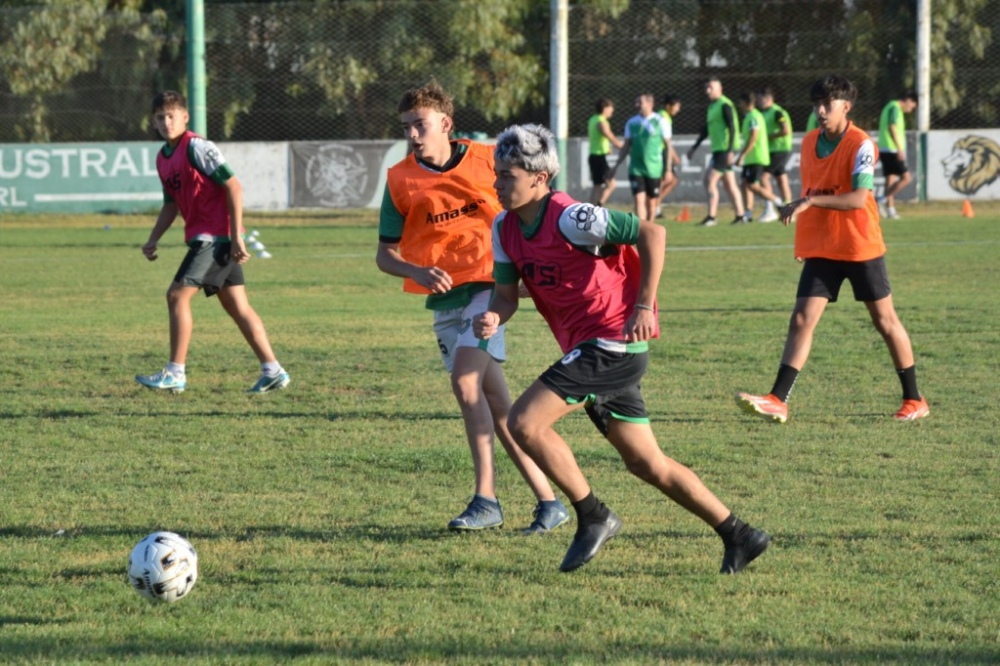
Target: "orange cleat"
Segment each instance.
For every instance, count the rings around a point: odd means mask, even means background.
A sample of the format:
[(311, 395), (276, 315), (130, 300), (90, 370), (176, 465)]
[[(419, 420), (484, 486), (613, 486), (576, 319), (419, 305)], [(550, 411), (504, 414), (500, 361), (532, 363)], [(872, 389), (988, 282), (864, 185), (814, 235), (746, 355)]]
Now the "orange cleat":
[(735, 397), (738, 406), (745, 412), (756, 415), (776, 423), (783, 423), (787, 421), (788, 415), (787, 405), (772, 394), (760, 396), (739, 392)]
[(929, 407), (925, 399), (922, 396), (920, 400), (905, 399), (899, 411), (893, 416), (900, 421), (913, 421), (925, 417), (929, 415)]

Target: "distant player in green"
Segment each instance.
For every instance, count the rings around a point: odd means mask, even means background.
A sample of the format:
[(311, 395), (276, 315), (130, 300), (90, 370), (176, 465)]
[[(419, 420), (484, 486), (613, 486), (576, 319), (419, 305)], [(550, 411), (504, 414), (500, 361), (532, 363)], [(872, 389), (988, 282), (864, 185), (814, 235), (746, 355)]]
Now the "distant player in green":
[[(780, 193), (779, 207), (791, 199), (791, 189), (786, 169), (793, 145), (793, 128), (790, 116), (786, 110), (774, 102), (773, 90), (767, 86), (758, 94), (758, 107), (766, 123), (770, 154), (770, 165), (765, 168), (761, 183), (768, 192), (773, 193), (774, 189), (771, 184), (772, 175), (777, 182)], [(760, 219), (761, 223), (776, 221), (780, 218), (771, 200), (765, 204), (765, 209)]]
[(878, 198), (880, 210), (887, 218), (894, 219), (899, 217), (895, 207), (895, 195), (908, 185), (912, 179), (907, 167), (905, 135), (906, 130), (904, 114), (913, 112), (917, 106), (918, 100), (917, 91), (908, 88), (897, 99), (890, 102), (883, 108), (879, 123), (879, 138), (878, 143), (883, 173), (885, 180), (885, 188), (882, 196)]
[(815, 129), (819, 128), (818, 118), (815, 110), (812, 110), (809, 115), (807, 120), (806, 127), (806, 133), (810, 132)]
[(687, 154), (689, 161), (706, 136), (710, 141), (712, 157), (704, 178), (704, 182), (708, 199), (708, 210), (706, 216), (701, 223), (702, 226), (715, 226), (719, 199), (718, 184), (721, 179), (734, 207), (736, 216), (734, 222), (742, 220), (744, 213), (743, 204), (733, 168), (736, 153), (741, 147), (739, 128), (736, 110), (731, 100), (723, 95), (723, 88), (720, 80), (714, 76), (706, 82), (705, 92), (710, 101), (706, 114), (706, 125)]
[(662, 154), (664, 142), (670, 139), (670, 128), (661, 115), (654, 111), (654, 96), (648, 92), (638, 95), (635, 104), (637, 113), (626, 122), (624, 134), (625, 140), (620, 150), (618, 160), (611, 172), (612, 177), (628, 155), (629, 161), (629, 180), (634, 199), (636, 214), (642, 219), (650, 221), (655, 218), (660, 196), (660, 185), (664, 167)]
[(756, 107), (756, 94), (752, 92), (743, 92), (739, 98), (739, 106), (744, 115), (742, 122), (741, 135), (743, 146), (736, 160), (736, 165), (742, 168), (742, 185), (746, 208), (743, 218), (738, 218), (734, 223), (751, 223), (755, 194), (759, 195), (767, 201), (780, 204), (780, 199), (762, 185), (762, 177), (770, 162), (769, 140), (763, 115)]
[(611, 144), (619, 150), (624, 143), (611, 131), (609, 120), (614, 112), (614, 105), (611, 99), (601, 97), (595, 104), (596, 113), (589, 118), (588, 123), (589, 155), (588, 161), (593, 187), (589, 201), (596, 205), (604, 205), (615, 187), (615, 180), (607, 178), (611, 172), (607, 158), (610, 153)]
[(660, 199), (661, 206), (658, 215), (662, 212), (662, 203), (673, 190), (679, 182), (676, 171), (680, 165), (680, 159), (674, 147), (673, 136), (673, 120), (679, 113), (681, 109), (681, 99), (675, 95), (668, 94), (663, 97), (662, 106), (659, 112), (666, 124), (669, 138), (664, 139), (663, 152), (663, 176), (661, 180)]

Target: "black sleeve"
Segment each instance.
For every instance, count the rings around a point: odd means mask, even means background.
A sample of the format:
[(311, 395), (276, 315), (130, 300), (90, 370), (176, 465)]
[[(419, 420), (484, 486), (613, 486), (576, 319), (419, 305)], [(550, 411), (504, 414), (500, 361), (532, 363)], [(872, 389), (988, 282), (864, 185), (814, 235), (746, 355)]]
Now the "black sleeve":
[(722, 111), (723, 119), (727, 127), (732, 128), (732, 131), (729, 132), (729, 142), (727, 150), (732, 152), (737, 131), (734, 121), (734, 115), (731, 106), (727, 104), (722, 106)]
[(708, 135), (708, 127), (707, 122), (690, 150), (694, 152)]

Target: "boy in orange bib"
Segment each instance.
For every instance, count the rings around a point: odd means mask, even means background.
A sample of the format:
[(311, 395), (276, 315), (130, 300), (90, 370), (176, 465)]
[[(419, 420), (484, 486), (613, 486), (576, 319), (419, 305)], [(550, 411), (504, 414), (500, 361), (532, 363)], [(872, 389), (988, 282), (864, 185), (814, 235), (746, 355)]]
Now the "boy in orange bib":
[(375, 261), (381, 271), (401, 278), (406, 292), (426, 295), (426, 307), (434, 312), (434, 330), (445, 367), (451, 373), (451, 384), (462, 413), (475, 473), (475, 494), (465, 510), (447, 525), (453, 531), (472, 531), (501, 527), (504, 516), (495, 489), (494, 432), (537, 498), (534, 519), (525, 532), (531, 534), (547, 532), (570, 520), (567, 509), (555, 496), (545, 475), (511, 438), (506, 422), (511, 403), (500, 362), (506, 359), (503, 334), (488, 342), (474, 337), (470, 319), (486, 309), (494, 286), (491, 228), (495, 216), (502, 210), (494, 189), (494, 160), (492, 147), (464, 140), (451, 141), (453, 101), (437, 83), (406, 92), (398, 108), (410, 155), (389, 169), (379, 224), (379, 243)]
[(884, 259), (886, 249), (881, 232), (878, 209), (873, 193), (874, 166), (878, 159), (878, 149), (868, 135), (847, 119), (858, 92), (853, 83), (834, 74), (816, 82), (810, 90), (820, 125), (802, 140), (800, 166), (803, 197), (781, 208), (781, 219), (786, 226), (796, 217), (795, 256), (805, 261), (777, 378), (769, 395), (761, 396), (737, 392), (736, 401), (744, 411), (781, 424), (788, 419), (787, 401), (797, 377), (809, 357), (814, 331), (828, 303), (836, 301), (844, 279), (850, 281), (856, 299), (865, 303), (874, 325), (887, 345), (903, 389), (903, 403), (894, 418), (906, 422), (929, 415), (928, 404), (918, 391), (912, 346), (908, 335), (895, 311)]

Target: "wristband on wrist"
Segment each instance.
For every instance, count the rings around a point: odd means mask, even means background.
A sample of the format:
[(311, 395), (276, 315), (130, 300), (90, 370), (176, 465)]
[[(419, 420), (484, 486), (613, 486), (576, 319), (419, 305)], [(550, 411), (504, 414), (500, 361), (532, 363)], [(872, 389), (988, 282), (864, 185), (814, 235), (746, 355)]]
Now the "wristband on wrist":
[(654, 311), (654, 308), (650, 306), (643, 304), (635, 304), (634, 307), (636, 309), (641, 309), (650, 311)]

